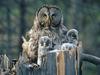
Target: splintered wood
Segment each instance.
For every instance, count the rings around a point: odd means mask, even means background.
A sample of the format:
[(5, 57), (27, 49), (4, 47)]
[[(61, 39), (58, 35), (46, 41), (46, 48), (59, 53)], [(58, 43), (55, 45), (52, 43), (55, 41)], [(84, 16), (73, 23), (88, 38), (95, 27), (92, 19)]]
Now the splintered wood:
[(34, 68), (34, 69), (27, 68), (27, 65), (30, 65), (26, 63), (27, 64), (23, 64), (19, 65), (20, 69), (16, 72), (19, 73), (16, 75), (79, 75), (79, 61), (80, 57), (79, 59), (80, 55), (79, 57), (80, 53), (80, 47), (78, 47), (73, 49), (72, 49), (68, 51), (69, 50), (65, 51), (60, 51), (51, 53), (46, 55), (46, 60), (44, 65), (39, 69), (35, 68), (37, 69)]
[(25, 63), (26, 64), (23, 64), (19, 65), (19, 69), (17, 71), (17, 75), (57, 75), (56, 62), (56, 53), (51, 53), (53, 54), (49, 54), (46, 56), (47, 58), (45, 62), (43, 62), (44, 64), (40, 67), (42, 68), (34, 67), (36, 68), (31, 68), (27, 67), (30, 65)]
[(57, 75), (79, 75), (79, 67), (80, 55), (80, 51), (82, 48), (82, 43), (80, 42), (78, 46), (77, 47), (77, 48), (69, 50), (70, 51), (64, 51), (58, 52), (60, 53), (56, 55), (56, 59), (57, 71)]
[(65, 75), (65, 66), (64, 57), (64, 53), (63, 52), (59, 52), (59, 55), (55, 56), (57, 57), (56, 60), (57, 64), (56, 62), (57, 68), (57, 75)]

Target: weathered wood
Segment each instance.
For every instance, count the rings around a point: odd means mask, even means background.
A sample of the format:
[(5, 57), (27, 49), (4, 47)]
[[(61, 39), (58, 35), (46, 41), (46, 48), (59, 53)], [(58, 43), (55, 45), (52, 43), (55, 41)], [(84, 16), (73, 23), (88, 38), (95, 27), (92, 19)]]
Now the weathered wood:
[(30, 64), (22, 64), (18, 65), (19, 67), (17, 70), (17, 75), (56, 75), (57, 72), (56, 67), (56, 53), (52, 53), (54, 54), (48, 54), (46, 58), (46, 59), (45, 63), (44, 61), (42, 67), (39, 69), (31, 69), (27, 66)]
[(58, 53), (56, 57), (57, 57), (56, 61), (57, 59), (57, 64), (56, 62), (57, 66), (57, 75), (65, 75), (65, 67), (64, 56), (64, 52), (59, 52), (59, 56)]
[(10, 72), (9, 66), (10, 68), (10, 61), (6, 54), (2, 55), (0, 55), (0, 75), (9, 75), (9, 70)]
[(76, 75), (75, 63), (76, 59), (75, 61), (75, 56), (74, 52), (71, 52), (73, 54), (68, 53), (70, 52), (65, 52), (64, 54), (65, 60), (65, 75)]
[(78, 45), (76, 51), (77, 49), (77, 55), (76, 60), (77, 58), (77, 65), (76, 63), (77, 67), (77, 73), (78, 75), (82, 75), (82, 69), (81, 64), (82, 66), (81, 58), (81, 54), (83, 51), (82, 42), (80, 41)]
[(62, 51), (58, 50), (60, 51), (55, 51), (55, 50), (50, 53), (47, 54), (45, 58), (46, 58), (44, 62), (42, 62), (43, 64), (40, 69), (32, 69), (28, 68), (28, 65), (30, 64), (26, 63), (25, 64), (23, 63), (17, 66), (19, 66), (19, 67), (17, 71), (17, 75), (80, 75), (81, 74), (80, 71), (80, 67), (81, 69), (80, 64), (80, 59), (81, 55), (80, 54), (81, 52), (79, 51), (83, 48), (82, 47), (81, 45), (78, 45), (78, 47), (70, 50), (68, 51), (69, 50), (65, 51), (61, 50)]
[(80, 75), (81, 74), (80, 71), (80, 55), (81, 51), (80, 51), (82, 48), (82, 43), (80, 42), (78, 46), (77, 47), (77, 48), (67, 51), (63, 51), (59, 52), (59, 54), (57, 58), (57, 75)]
[(19, 69), (16, 71), (18, 72), (17, 75), (80, 75), (78, 73), (79, 69), (78, 71), (79, 67), (78, 62), (79, 64), (78, 60), (79, 61), (78, 57), (76, 60), (76, 56), (79, 54), (75, 52), (79, 50), (77, 49), (78, 50), (74, 49), (73, 49), (69, 51), (62, 51), (58, 53), (60, 54), (54, 53), (47, 54), (46, 59), (45, 63), (44, 61), (42, 67), (39, 69), (32, 69), (28, 68), (28, 65), (30, 64), (21, 64), (19, 65)]
[(47, 75), (57, 75), (56, 62), (56, 53), (52, 53), (54, 54), (48, 54), (47, 63)]

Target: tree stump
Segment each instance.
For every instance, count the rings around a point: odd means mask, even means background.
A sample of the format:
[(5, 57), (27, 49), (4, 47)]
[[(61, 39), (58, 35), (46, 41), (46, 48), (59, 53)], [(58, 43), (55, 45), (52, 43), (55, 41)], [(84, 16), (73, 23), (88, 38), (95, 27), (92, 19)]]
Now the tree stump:
[(51, 53), (53, 54), (49, 54), (46, 56), (47, 60), (46, 60), (44, 65), (41, 65), (43, 66), (39, 69), (33, 69), (26, 67), (30, 64), (22, 64), (18, 65), (19, 67), (19, 69), (17, 69), (17, 75), (56, 75), (57, 72), (56, 67), (56, 53)]

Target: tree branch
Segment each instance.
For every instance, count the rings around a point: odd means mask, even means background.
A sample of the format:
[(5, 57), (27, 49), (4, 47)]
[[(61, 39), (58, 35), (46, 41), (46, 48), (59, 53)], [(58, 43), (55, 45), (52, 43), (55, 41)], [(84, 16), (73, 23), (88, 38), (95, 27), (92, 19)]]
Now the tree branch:
[(89, 54), (81, 53), (81, 60), (79, 61), (87, 61), (96, 65), (100, 65), (100, 58)]

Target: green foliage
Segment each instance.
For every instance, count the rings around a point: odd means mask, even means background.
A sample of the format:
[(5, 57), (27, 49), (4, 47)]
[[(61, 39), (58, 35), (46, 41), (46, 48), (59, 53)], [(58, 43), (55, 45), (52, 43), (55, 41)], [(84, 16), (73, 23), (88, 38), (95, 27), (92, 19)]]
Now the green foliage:
[(83, 71), (82, 74), (85, 75), (97, 75), (96, 66), (93, 64), (86, 62), (84, 63), (83, 64), (83, 68), (82, 66)]

